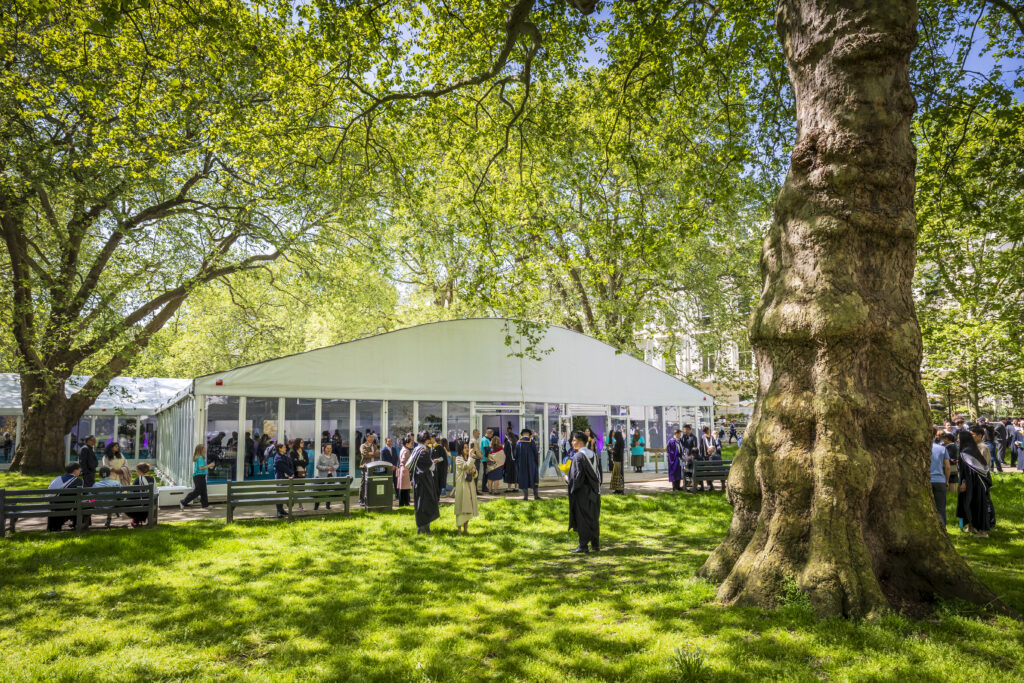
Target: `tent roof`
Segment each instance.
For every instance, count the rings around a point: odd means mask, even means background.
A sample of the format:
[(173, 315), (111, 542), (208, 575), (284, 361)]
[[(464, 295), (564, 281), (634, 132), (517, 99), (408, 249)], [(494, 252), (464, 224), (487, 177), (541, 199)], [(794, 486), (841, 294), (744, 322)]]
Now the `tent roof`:
[(713, 405), (713, 398), (699, 390), (597, 339), (557, 326), (540, 326), (540, 338), (535, 348), (542, 352), (540, 359), (511, 355), (528, 346), (513, 321), (497, 318), (475, 318), (423, 324), (197, 378), (194, 386), (196, 395), (228, 395), (254, 397), (477, 401), (490, 402), (526, 401), (602, 405)]
[[(152, 414), (162, 405), (191, 384), (191, 380), (170, 378), (152, 378), (118, 377), (112, 380), (108, 388), (103, 391), (86, 413), (117, 412), (128, 414)], [(21, 412), (21, 388), (19, 375), (11, 373), (0, 373), (0, 413), (17, 414)], [(88, 380), (88, 376), (72, 376), (66, 384), (66, 392), (69, 396), (83, 386)]]

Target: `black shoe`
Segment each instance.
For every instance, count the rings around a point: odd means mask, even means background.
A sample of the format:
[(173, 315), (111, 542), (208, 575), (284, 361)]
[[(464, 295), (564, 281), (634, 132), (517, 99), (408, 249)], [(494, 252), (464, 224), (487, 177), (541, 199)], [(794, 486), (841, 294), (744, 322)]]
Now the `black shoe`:
[(314, 511), (317, 511), (319, 508), (319, 503), (315, 503), (314, 506)]
[(586, 546), (579, 546), (578, 547), (569, 552), (576, 554), (586, 554), (589, 552)]
[(331, 504), (332, 503), (328, 502), (326, 504), (326, 509), (330, 510), (331, 508)]
[(600, 548), (599, 547), (599, 543), (595, 541), (591, 541), (591, 546), (594, 552), (598, 552)]

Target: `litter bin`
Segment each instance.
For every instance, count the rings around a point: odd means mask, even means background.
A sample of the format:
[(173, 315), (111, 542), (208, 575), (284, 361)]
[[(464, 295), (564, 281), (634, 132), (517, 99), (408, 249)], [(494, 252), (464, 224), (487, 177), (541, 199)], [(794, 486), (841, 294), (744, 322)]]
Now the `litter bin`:
[(366, 504), (367, 510), (392, 510), (395, 498), (393, 475), (394, 465), (385, 461), (373, 461), (366, 466)]

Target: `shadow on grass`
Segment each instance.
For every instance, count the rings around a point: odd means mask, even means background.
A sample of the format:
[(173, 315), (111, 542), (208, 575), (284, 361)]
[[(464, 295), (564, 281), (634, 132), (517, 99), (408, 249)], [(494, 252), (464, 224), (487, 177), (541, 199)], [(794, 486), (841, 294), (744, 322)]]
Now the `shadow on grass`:
[[(0, 635), (30, 673), (59, 678), (64, 665), (88, 674), (90, 667), (110, 667), (129, 678), (272, 678), (304, 680), (583, 680), (604, 679), (677, 680), (668, 656), (674, 648), (703, 648), (713, 678), (724, 680), (837, 677), (900, 680), (912, 666), (915, 680), (942, 680), (952, 667), (1013, 680), (1024, 663), (1024, 636), (1012, 624), (957, 605), (943, 605), (929, 620), (915, 621), (896, 614), (871, 623), (816, 620), (806, 607), (794, 604), (774, 612), (714, 605), (715, 587), (691, 577), (730, 523), (730, 510), (722, 496), (667, 495), (606, 497), (602, 514), (602, 552), (585, 556), (568, 555), (576, 539), (566, 528), (567, 501), (557, 499), (534, 502), (503, 500), (486, 504), (469, 537), (455, 536), (449, 507), (430, 536), (416, 536), (411, 510), (298, 518), (293, 524), (255, 518), (229, 525), (214, 521), (169, 525), (146, 532), (126, 530), (86, 536), (23, 534), (0, 545), (0, 591), (11, 600), (0, 612)], [(1020, 527), (1003, 521), (988, 544), (959, 536), (955, 541), (981, 575), (1015, 607), (1024, 609)], [(100, 626), (147, 640), (167, 655), (158, 661), (123, 662), (116, 648), (95, 635)], [(996, 498), (1004, 519), (1023, 519), (1024, 479), (1004, 483)], [(69, 623), (64, 620), (86, 605), (97, 605)]]

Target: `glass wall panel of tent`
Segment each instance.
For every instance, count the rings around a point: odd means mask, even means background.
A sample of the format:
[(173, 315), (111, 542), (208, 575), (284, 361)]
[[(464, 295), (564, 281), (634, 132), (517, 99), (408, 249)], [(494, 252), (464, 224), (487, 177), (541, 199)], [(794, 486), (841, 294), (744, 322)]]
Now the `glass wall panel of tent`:
[(249, 471), (244, 473), (244, 479), (270, 479), (274, 477), (273, 462), (273, 444), (277, 441), (279, 433), (279, 399), (266, 397), (245, 397), (245, 412), (244, 431), (249, 432), (254, 440), (254, 461)]
[(417, 401), (417, 431), (427, 430), (432, 433), (441, 435), (437, 438), (448, 438), (444, 433), (444, 405), (442, 401)]
[(338, 476), (345, 476), (349, 475), (349, 458), (350, 442), (352, 438), (350, 431), (352, 425), (351, 418), (351, 402), (346, 399), (323, 399), (321, 403), (321, 450), (326, 442), (331, 444), (332, 450), (339, 459)]
[(387, 429), (384, 436), (392, 438), (393, 443), (401, 443), (401, 439), (404, 435), (414, 431), (414, 402), (406, 400), (389, 400), (387, 404)]
[(141, 427), (139, 436), (138, 455), (139, 459), (150, 459), (155, 457), (156, 451), (156, 440), (158, 419), (152, 416), (145, 416), (139, 419)]
[(662, 406), (647, 406), (647, 420), (648, 448), (657, 449), (664, 449), (666, 445), (666, 441), (664, 435), (664, 410)]
[(284, 408), (282, 419), (283, 438), (290, 450), (296, 439), (302, 440), (302, 447), (310, 461), (311, 465), (307, 468), (307, 476), (311, 476), (311, 471), (314, 461), (314, 441), (319, 430), (315, 420), (315, 399), (307, 399), (289, 398), (284, 400)]
[(449, 442), (468, 441), (471, 437), (471, 406), (470, 402), (448, 401), (446, 405), (447, 416), (446, 423), (446, 431)]
[(96, 446), (97, 456), (99, 457), (109, 443), (113, 442), (114, 436), (114, 416), (95, 417), (93, 428), (93, 433), (96, 438)]
[[(371, 432), (379, 436), (382, 432), (384, 400), (357, 400), (355, 412), (355, 428), (350, 462), (354, 463), (351, 476), (357, 477), (361, 476), (359, 468), (359, 448), (365, 439), (366, 434)], [(411, 431), (412, 424), (411, 407), (408, 419), (408, 431)]]
[(17, 445), (20, 428), (21, 417), (14, 415), (5, 415), (0, 417), (0, 463), (10, 463), (13, 458)]
[(221, 484), (238, 478), (238, 469), (240, 465), (238, 455), (239, 396), (206, 396), (206, 419), (204, 433), (207, 449), (206, 455), (208, 463), (215, 466), (210, 470), (207, 479), (209, 484)]

